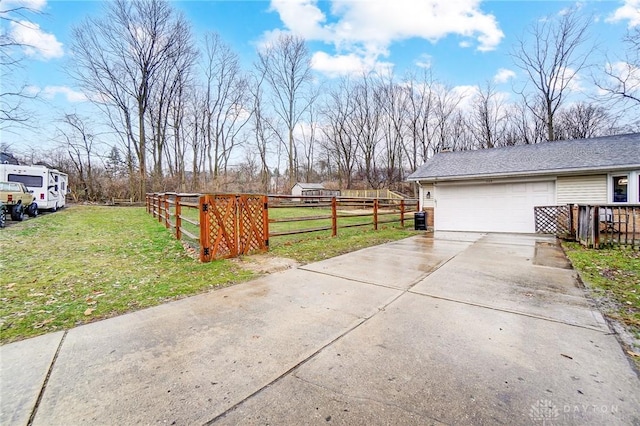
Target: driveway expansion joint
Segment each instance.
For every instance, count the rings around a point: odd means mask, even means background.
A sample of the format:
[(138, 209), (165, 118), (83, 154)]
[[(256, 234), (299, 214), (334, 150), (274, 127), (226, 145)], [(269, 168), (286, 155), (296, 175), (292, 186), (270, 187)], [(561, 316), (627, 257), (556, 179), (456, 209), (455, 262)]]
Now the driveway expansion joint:
[(607, 326), (606, 332), (604, 329), (591, 326), (572, 323), (556, 319), (533, 314), (519, 311), (502, 308), (466, 301), (420, 292), (408, 290), (408, 292), (415, 295), (457, 303), (492, 310), (492, 311), (503, 312), (513, 314), (555, 323), (561, 324), (584, 329), (599, 332), (605, 335), (609, 334), (613, 334), (609, 328), (608, 323), (602, 324)]
[(32, 425), (36, 415), (41, 402), (48, 383), (54, 367), (64, 342), (69, 330), (65, 330), (61, 338), (55, 353), (50, 364), (46, 375), (33, 408), (30, 414), (27, 426), (31, 426)]

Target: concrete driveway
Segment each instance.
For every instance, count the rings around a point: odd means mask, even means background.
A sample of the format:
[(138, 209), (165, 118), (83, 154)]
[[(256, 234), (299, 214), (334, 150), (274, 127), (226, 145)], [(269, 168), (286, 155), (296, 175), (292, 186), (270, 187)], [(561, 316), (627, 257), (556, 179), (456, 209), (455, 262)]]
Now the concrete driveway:
[(271, 275), (247, 283), (92, 324), (0, 347), (1, 424), (203, 424), (640, 424), (640, 381), (599, 312), (592, 306), (553, 240), (527, 235), (455, 234), (421, 235)]

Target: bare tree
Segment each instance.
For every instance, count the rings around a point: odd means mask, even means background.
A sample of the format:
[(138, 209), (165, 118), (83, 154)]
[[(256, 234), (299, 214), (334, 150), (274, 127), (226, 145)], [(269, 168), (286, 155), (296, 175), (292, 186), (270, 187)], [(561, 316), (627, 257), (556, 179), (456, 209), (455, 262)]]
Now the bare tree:
[(264, 74), (258, 72), (252, 76), (251, 83), (249, 87), (252, 101), (252, 127), (251, 132), (254, 136), (253, 145), (257, 151), (260, 159), (260, 174), (261, 188), (264, 193), (268, 193), (270, 188), (270, 172), (267, 160), (270, 146), (270, 142), (273, 138), (272, 130), (273, 126), (265, 110), (264, 87)]
[(409, 164), (409, 168), (413, 171), (428, 159), (433, 152), (433, 148), (431, 142), (433, 135), (433, 130), (431, 124), (432, 116), (434, 108), (434, 97), (432, 88), (434, 83), (430, 69), (424, 71), (419, 80), (416, 75), (409, 75), (405, 84), (410, 93), (408, 101), (407, 112), (407, 124), (409, 136), (409, 143), (404, 144)]
[(618, 61), (612, 62), (607, 59), (603, 69), (604, 77), (595, 78), (595, 83), (600, 89), (606, 93), (605, 100), (616, 101), (621, 100), (636, 112), (636, 116), (640, 115), (640, 27), (636, 27), (629, 31), (623, 40), (627, 47), (625, 57)]
[(296, 158), (294, 134), (294, 129), (309, 106), (314, 100), (314, 96), (308, 91), (311, 80), (311, 69), (309, 53), (304, 40), (298, 37), (289, 35), (281, 35), (276, 42), (257, 54), (259, 58), (256, 66), (260, 74), (263, 74), (271, 89), (274, 110), (283, 122), (287, 132), (286, 136), (280, 135), (281, 140), (286, 141), (285, 147), (288, 154), (289, 184), (291, 188), (296, 180), (296, 172), (295, 168)]
[[(547, 130), (544, 122), (538, 119), (542, 112), (543, 106), (539, 104), (537, 105), (529, 103), (528, 105), (524, 102), (512, 104), (507, 108), (507, 120), (505, 134), (505, 145), (510, 146), (524, 144), (532, 144), (542, 142), (547, 138)], [(538, 108), (538, 114), (533, 114), (530, 108)]]
[(58, 138), (62, 141), (62, 145), (67, 152), (74, 169), (82, 191), (85, 200), (96, 201), (98, 196), (97, 183), (94, 174), (94, 168), (93, 164), (96, 153), (96, 146), (95, 135), (91, 128), (87, 125), (87, 119), (81, 117), (76, 114), (67, 114), (62, 118), (60, 127), (58, 125)]
[(313, 105), (310, 105), (306, 114), (307, 121), (305, 125), (299, 126), (301, 134), (301, 150), (303, 154), (303, 177), (305, 182), (313, 182), (313, 169), (315, 161), (316, 147), (318, 140), (318, 129), (319, 125), (318, 120), (318, 114)]
[(573, 9), (557, 17), (537, 21), (528, 30), (529, 40), (520, 40), (511, 55), (515, 64), (525, 72), (534, 88), (534, 97), (525, 92), (526, 88), (520, 92), (527, 107), (546, 127), (548, 140), (552, 141), (557, 139), (554, 130), (554, 120), (579, 72), (587, 67), (587, 61), (592, 49), (583, 49), (584, 45), (588, 38), (589, 19), (579, 15), (577, 9)]
[(573, 105), (560, 111), (556, 122), (557, 128), (555, 132), (561, 139), (581, 139), (607, 135), (614, 132), (616, 120), (601, 106), (582, 102)]
[(186, 29), (173, 40), (173, 47), (170, 59), (160, 64), (150, 87), (151, 94), (147, 113), (151, 136), (151, 149), (153, 161), (153, 172), (154, 190), (158, 190), (162, 182), (164, 171), (164, 158), (166, 158), (171, 176), (177, 176), (181, 184), (184, 173), (184, 166), (181, 162), (183, 155), (183, 149), (180, 131), (184, 115), (184, 104), (187, 90), (191, 82), (192, 68), (196, 57), (196, 53), (192, 46), (190, 31)]
[(338, 179), (341, 188), (351, 189), (354, 172), (356, 165), (358, 147), (355, 136), (350, 130), (349, 124), (353, 114), (353, 103), (351, 82), (343, 78), (338, 86), (331, 90), (322, 112), (326, 124), (322, 127), (324, 138), (322, 146), (327, 156), (327, 166), (331, 163), (330, 159), (333, 158), (338, 168)]
[(382, 133), (385, 144), (385, 178), (387, 187), (403, 180), (403, 158), (405, 151), (404, 147), (406, 134), (407, 114), (409, 104), (410, 92), (402, 85), (396, 83), (392, 76), (381, 84), (380, 95), (378, 99), (381, 104), (381, 110), (383, 114), (383, 129)]
[(454, 92), (451, 88), (441, 84), (433, 85), (433, 94), (434, 98), (432, 118), (433, 117), (434, 138), (432, 145), (435, 152), (445, 149), (453, 149), (456, 142), (452, 135), (456, 132), (455, 123), (453, 119), (464, 96), (460, 93)]
[(358, 166), (360, 173), (371, 188), (379, 188), (383, 180), (380, 174), (379, 162), (381, 133), (381, 121), (382, 113), (381, 108), (379, 83), (370, 75), (365, 75), (359, 80), (350, 93), (353, 107), (347, 125), (348, 131), (357, 145), (360, 158)]
[(493, 85), (488, 81), (485, 86), (478, 91), (474, 96), (472, 100), (473, 111), (469, 119), (469, 125), (479, 148), (492, 148), (504, 144), (504, 134), (506, 122), (506, 111), (502, 100)]
[(95, 102), (104, 107), (118, 109), (120, 117), (119, 125), (125, 128), (127, 138), (131, 140), (138, 160), (139, 178), (137, 195), (141, 200), (146, 193), (147, 163), (147, 114), (155, 88), (159, 81), (158, 75), (166, 64), (174, 60), (183, 50), (178, 41), (188, 40), (184, 35), (190, 31), (189, 26), (181, 15), (177, 15), (166, 0), (115, 0), (108, 3), (104, 14), (99, 18), (89, 18), (74, 29), (71, 48), (75, 62), (72, 74)]
[(0, 78), (3, 82), (0, 92), (0, 129), (5, 129), (17, 124), (27, 125), (31, 116), (24, 106), (24, 101), (37, 98), (37, 95), (29, 92), (26, 83), (18, 80), (24, 57), (21, 51), (30, 46), (16, 39), (10, 31), (10, 26), (23, 26), (28, 25), (29, 15), (38, 13), (38, 11), (27, 7), (15, 7), (0, 10), (0, 56)]
[(210, 33), (205, 36), (205, 50), (203, 67), (206, 81), (206, 125), (205, 129), (206, 151), (210, 174), (217, 189), (219, 189), (218, 177), (225, 168), (238, 140), (237, 135), (250, 119), (250, 114), (245, 107), (250, 101), (248, 81), (242, 74), (238, 55), (224, 42), (217, 33)]

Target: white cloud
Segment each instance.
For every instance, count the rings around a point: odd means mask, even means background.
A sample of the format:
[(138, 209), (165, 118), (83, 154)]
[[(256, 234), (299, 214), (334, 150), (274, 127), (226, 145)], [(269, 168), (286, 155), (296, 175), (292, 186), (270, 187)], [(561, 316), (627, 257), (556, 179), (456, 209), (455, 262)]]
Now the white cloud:
[(500, 68), (496, 74), (493, 79), (495, 83), (505, 83), (516, 76), (515, 72), (511, 70), (503, 68)]
[[(311, 41), (322, 41), (335, 46), (337, 58), (344, 62), (346, 55), (351, 63), (355, 60), (349, 55), (356, 55), (366, 62), (373, 58), (385, 57), (389, 55), (390, 46), (395, 42), (416, 38), (424, 39), (434, 43), (449, 35), (457, 35), (466, 38), (460, 44), (464, 46), (475, 46), (478, 51), (487, 51), (495, 49), (504, 36), (494, 16), (480, 11), (480, 0), (398, 0), (394, 1), (382, 0), (355, 1), (351, 0), (331, 0), (329, 16), (318, 7), (318, 0), (272, 0), (271, 8), (279, 14), (286, 30)], [(272, 33), (265, 33), (266, 38), (273, 37)]]
[(312, 68), (331, 77), (336, 77), (342, 75), (360, 74), (365, 71), (366, 67), (362, 58), (354, 54), (332, 56), (324, 52), (321, 51), (314, 53), (311, 62)]
[(432, 56), (427, 54), (422, 54), (415, 63), (416, 66), (420, 68), (429, 69), (432, 67)]
[(46, 60), (54, 58), (58, 58), (64, 56), (63, 44), (59, 42), (53, 34), (46, 33), (40, 29), (39, 25), (28, 21), (21, 20), (16, 22), (11, 22), (11, 35), (16, 42), (22, 44), (24, 52), (27, 56), (38, 57), (42, 58)]
[(344, 75), (361, 75), (373, 72), (382, 75), (388, 75), (393, 67), (392, 63), (379, 61), (374, 58), (364, 58), (356, 54), (352, 53), (344, 55), (330, 55), (325, 52), (320, 51), (313, 54), (311, 62), (312, 68), (332, 78)]
[(87, 97), (82, 92), (76, 91), (71, 88), (67, 86), (46, 86), (42, 91), (43, 96), (47, 99), (52, 99), (59, 94), (65, 96), (67, 101), (73, 103), (82, 102), (87, 101)]
[(617, 22), (625, 20), (629, 20), (628, 27), (631, 28), (640, 25), (640, 0), (625, 0), (623, 5), (614, 11), (606, 20), (608, 22)]
[(4, 0), (3, 5), (4, 9), (10, 9), (22, 7), (30, 9), (39, 11), (43, 10), (46, 5), (47, 0)]

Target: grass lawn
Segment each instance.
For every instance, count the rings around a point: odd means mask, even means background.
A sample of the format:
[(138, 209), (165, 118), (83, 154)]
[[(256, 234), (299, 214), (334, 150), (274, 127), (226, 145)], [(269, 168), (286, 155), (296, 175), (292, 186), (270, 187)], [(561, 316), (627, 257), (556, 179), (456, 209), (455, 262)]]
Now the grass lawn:
[[(245, 281), (256, 276), (232, 262), (223, 260), (202, 264), (190, 257), (164, 226), (145, 212), (144, 208), (128, 207), (72, 206), (58, 212), (14, 224), (0, 231), (0, 344), (76, 326), (85, 323), (160, 304), (168, 301)], [(414, 231), (396, 228), (394, 224), (387, 224), (374, 231), (372, 226), (340, 229), (338, 237), (331, 238), (330, 231), (275, 237), (270, 240), (270, 254), (294, 259), (302, 263), (320, 260), (362, 248), (415, 235)], [(305, 209), (305, 213), (283, 209), (269, 209), (276, 217), (325, 214)], [(291, 222), (283, 225), (305, 228), (317, 226), (302, 222)], [(356, 218), (360, 223), (372, 220), (366, 218)]]
[(146, 213), (144, 208), (76, 206), (13, 225), (0, 231), (0, 251), (2, 258), (0, 265), (0, 342), (7, 342), (72, 327), (84, 323), (160, 304), (166, 301), (247, 280), (253, 275), (226, 260), (202, 264), (188, 256), (179, 242), (175, 240), (165, 228)]
[[(640, 252), (621, 248), (613, 249), (587, 249), (576, 243), (564, 243), (564, 248), (575, 269), (578, 270), (583, 281), (591, 291), (592, 295), (598, 302), (606, 315), (624, 325), (636, 339), (640, 339)], [(634, 356), (636, 363), (640, 368), (640, 357)]]
[(301, 263), (307, 263), (317, 261), (364, 248), (416, 235), (416, 231), (384, 225), (379, 227), (379, 231), (374, 231), (371, 227), (339, 229), (337, 237), (331, 237), (330, 231), (326, 231), (282, 237), (275, 237), (270, 240), (270, 253), (277, 256), (291, 258)]

